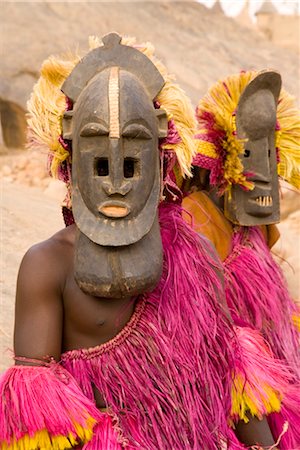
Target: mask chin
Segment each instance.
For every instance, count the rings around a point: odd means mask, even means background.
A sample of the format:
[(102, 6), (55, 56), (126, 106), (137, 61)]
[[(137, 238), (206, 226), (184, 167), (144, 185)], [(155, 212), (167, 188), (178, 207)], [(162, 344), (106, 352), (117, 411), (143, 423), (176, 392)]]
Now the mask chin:
[(129, 246), (113, 247), (96, 245), (85, 235), (78, 230), (74, 262), (75, 272), (75, 279), (78, 285), (86, 294), (98, 297), (114, 298), (131, 297), (153, 290), (161, 278), (163, 262), (163, 255), (160, 231), (157, 215), (149, 232), (139, 241)]
[(230, 194), (226, 192), (224, 198), (224, 213), (227, 219), (229, 219), (232, 223), (243, 226), (254, 226), (274, 224), (280, 222), (280, 211), (278, 190), (270, 191), (262, 193), (260, 189), (253, 188), (253, 191), (243, 191), (239, 186), (233, 186)]

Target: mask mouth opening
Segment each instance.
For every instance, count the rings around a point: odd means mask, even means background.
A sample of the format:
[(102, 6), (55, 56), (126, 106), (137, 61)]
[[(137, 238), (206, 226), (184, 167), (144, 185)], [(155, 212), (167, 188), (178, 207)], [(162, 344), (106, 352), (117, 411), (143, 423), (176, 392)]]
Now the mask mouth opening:
[(250, 216), (252, 216), (260, 218), (271, 216), (274, 212), (273, 203), (273, 197), (269, 195), (260, 195), (248, 200), (248, 208), (246, 205), (245, 210)]
[(252, 200), (252, 202), (254, 202), (258, 205), (264, 207), (268, 207), (273, 206), (273, 200), (272, 196), (259, 196)]

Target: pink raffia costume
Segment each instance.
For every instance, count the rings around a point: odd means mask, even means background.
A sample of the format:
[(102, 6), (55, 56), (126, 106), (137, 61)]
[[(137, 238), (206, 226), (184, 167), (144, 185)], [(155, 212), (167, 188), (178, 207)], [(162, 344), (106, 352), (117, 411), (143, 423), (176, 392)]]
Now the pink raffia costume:
[[(225, 280), (226, 300), (235, 323), (240, 324), (242, 320), (251, 325), (262, 333), (276, 357), (283, 361), (292, 373), (291, 384), (291, 401), (288, 408), (280, 413), (271, 415), (269, 421), (273, 432), (286, 419), (289, 423), (289, 431), (283, 436), (280, 448), (288, 449), (300, 447), (300, 425), (299, 421), (300, 399), (299, 377), (300, 369), (299, 309), (288, 293), (286, 282), (280, 268), (271, 256), (270, 248), (279, 236), (274, 224), (280, 221), (278, 175), (298, 189), (300, 185), (300, 122), (299, 113), (293, 105), (293, 99), (281, 87), (281, 76), (273, 71), (258, 72), (244, 72), (228, 77), (212, 86), (207, 95), (200, 100), (196, 112), (198, 127), (196, 135), (197, 151), (193, 164), (209, 171), (210, 193), (201, 191), (189, 194), (183, 202), (184, 207), (194, 218), (195, 229), (207, 236), (215, 246), (223, 262)], [(211, 194), (224, 200), (224, 211), (218, 208), (213, 201)]]
[[(244, 327), (233, 327), (223, 302), (220, 264), (207, 240), (199, 237), (182, 218), (181, 193), (175, 182), (174, 170), (188, 176), (195, 151), (193, 111), (184, 94), (153, 55), (153, 48), (148, 44), (137, 46), (133, 40), (122, 40), (116, 33), (103, 37), (103, 43), (91, 38), (91, 49), (82, 60), (78, 56), (64, 60), (51, 58), (44, 63), (41, 76), (29, 104), (29, 132), (30, 144), (50, 151), (51, 172), (67, 183), (69, 190), (64, 205), (64, 216), (69, 225), (74, 219), (80, 232), (75, 255), (75, 278), (82, 290), (100, 296), (131, 295), (136, 308), (127, 325), (111, 340), (94, 348), (69, 350), (62, 354), (60, 362), (51, 361), (31, 366), (21, 365), (8, 369), (0, 379), (1, 416), (0, 443), (3, 450), (18, 450), (83, 448), (89, 450), (143, 449), (147, 450), (244, 448), (232, 431), (237, 420), (248, 420), (247, 413), (259, 418), (284, 407), (290, 374), (275, 361), (258, 333)], [(130, 137), (122, 149), (129, 174), (137, 162), (138, 176), (128, 175), (117, 184), (125, 199), (120, 203), (101, 203), (94, 215), (94, 188), (84, 192), (89, 180), (82, 181), (81, 174), (90, 158), (95, 158), (93, 181), (103, 191), (95, 189), (99, 196), (106, 192), (108, 197), (117, 189), (110, 177), (107, 160), (112, 164), (116, 179), (121, 149), (114, 153), (121, 140)], [(130, 246), (131, 258), (141, 248), (135, 239), (138, 234), (143, 241), (144, 258), (131, 269), (135, 273), (134, 284), (123, 263), (127, 261), (126, 246)], [(94, 154), (94, 148), (81, 145), (82, 140), (96, 137), (108, 139), (111, 153)], [(145, 273), (141, 279), (135, 269), (143, 270), (143, 261), (159, 269), (159, 277), (145, 286)], [(139, 199), (147, 191), (147, 215), (143, 215), (145, 206), (141, 204), (134, 215), (135, 202), (128, 203), (137, 185)], [(81, 263), (82, 254), (87, 248), (93, 256), (91, 271), (95, 268), (92, 279)], [(121, 138), (120, 123), (133, 108), (135, 114), (147, 114), (146, 119), (129, 120)], [(103, 411), (96, 410), (93, 390), (95, 386), (103, 396), (107, 408)], [(103, 266), (108, 267), (113, 252), (120, 279), (115, 280), (115, 271), (103, 273)], [(110, 113), (108, 123), (91, 115), (108, 105)], [(135, 145), (134, 154), (126, 156), (126, 145)], [(86, 121), (86, 109), (81, 105), (90, 105), (90, 117)], [(131, 234), (126, 217), (135, 231)], [(280, 431), (286, 432), (286, 424), (282, 424)], [(144, 151), (139, 153), (141, 138)], [(143, 190), (139, 183), (145, 179)]]

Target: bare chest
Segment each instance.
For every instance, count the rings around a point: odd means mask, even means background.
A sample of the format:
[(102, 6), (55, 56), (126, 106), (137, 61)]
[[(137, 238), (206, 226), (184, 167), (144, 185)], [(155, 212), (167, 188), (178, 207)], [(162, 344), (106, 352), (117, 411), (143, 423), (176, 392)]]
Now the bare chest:
[(64, 312), (63, 337), (63, 351), (66, 351), (78, 348), (88, 348), (103, 344), (111, 339), (119, 333), (129, 320), (134, 310), (134, 299), (127, 298), (119, 299), (109, 299), (90, 296), (85, 294), (77, 285), (73, 275), (72, 269), (67, 277), (63, 294)]

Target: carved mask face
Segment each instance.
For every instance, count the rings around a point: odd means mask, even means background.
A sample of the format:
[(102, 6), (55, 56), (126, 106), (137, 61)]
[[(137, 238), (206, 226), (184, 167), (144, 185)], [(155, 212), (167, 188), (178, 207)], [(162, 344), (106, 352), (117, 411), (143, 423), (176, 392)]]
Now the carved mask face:
[(63, 138), (72, 140), (72, 209), (78, 229), (74, 260), (74, 276), (80, 288), (88, 294), (100, 297), (115, 298), (138, 295), (154, 288), (161, 277), (163, 259), (157, 209), (160, 195), (160, 176), (158, 139), (167, 135), (167, 116), (163, 110), (154, 108), (153, 102), (164, 85), (164, 79), (151, 61), (138, 50), (121, 44), (121, 37), (114, 32), (103, 38), (103, 45), (91, 51), (79, 62), (63, 85), (62, 90), (73, 103), (73, 110), (65, 113), (63, 121)]
[(236, 120), (237, 132), (239, 138), (246, 139), (244, 146), (244, 153), (241, 158), (245, 173), (246, 172), (252, 173), (248, 178), (254, 182), (254, 189), (250, 191), (244, 191), (238, 186), (232, 186), (231, 199), (227, 193), (225, 196), (225, 215), (234, 223), (247, 226), (269, 224), (278, 222), (280, 218), (279, 203), (279, 188), (277, 170), (277, 162), (275, 144), (275, 134), (277, 99), (269, 89), (263, 88), (250, 93), (240, 100), (237, 112)]
[(111, 67), (96, 75), (82, 91), (75, 105), (73, 116), (73, 210), (79, 229), (94, 242), (101, 245), (117, 246), (131, 244), (141, 239), (150, 229), (154, 220), (159, 199), (160, 186), (159, 179), (158, 122), (157, 115), (152, 103), (140, 82), (134, 75), (117, 67)]

